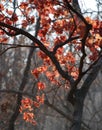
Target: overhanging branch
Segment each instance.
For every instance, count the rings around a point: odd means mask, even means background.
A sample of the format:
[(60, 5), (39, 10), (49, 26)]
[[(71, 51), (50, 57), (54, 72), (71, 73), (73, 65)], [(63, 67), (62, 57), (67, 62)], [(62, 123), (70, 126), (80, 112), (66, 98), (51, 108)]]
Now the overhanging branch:
[(49, 57), (56, 67), (58, 71), (61, 75), (62, 77), (68, 80), (69, 80), (70, 83), (73, 84), (74, 80), (72, 76), (67, 73), (69, 72), (65, 72), (61, 67), (60, 64), (54, 55), (53, 52), (49, 51), (43, 44), (42, 42), (38, 40), (38, 39), (29, 33), (23, 30), (12, 26), (4, 23), (2, 22), (0, 22), (0, 26), (10, 29), (16, 32), (15, 35), (15, 36), (18, 35), (22, 34), (23, 35), (27, 37), (35, 43), (37, 44), (41, 51), (42, 51)]

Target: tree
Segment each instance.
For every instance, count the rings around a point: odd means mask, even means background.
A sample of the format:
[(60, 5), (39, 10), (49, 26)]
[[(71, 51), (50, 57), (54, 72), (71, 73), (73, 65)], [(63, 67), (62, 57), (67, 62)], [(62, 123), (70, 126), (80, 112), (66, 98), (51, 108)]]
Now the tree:
[[(93, 82), (101, 68), (102, 62), (102, 22), (98, 19), (93, 20), (89, 17), (84, 17), (79, 10), (77, 11), (75, 6), (72, 5), (72, 1), (66, 0), (59, 1), (51, 0), (29, 0), (24, 2), (10, 1), (9, 2), (2, 0), (2, 4), (0, 4), (0, 33), (1, 37), (0, 41), (2, 45), (9, 45), (5, 42), (11, 42), (15, 37), (19, 38), (19, 35), (23, 35), (28, 38), (32, 41), (32, 45), (25, 45), (24, 43), (20, 44), (8, 44), (11, 46), (0, 53), (2, 55), (8, 50), (12, 48), (23, 47), (31, 47), (31, 51), (30, 51), (28, 59), (28, 63), (26, 67), (24, 72), (24, 76), (18, 92), (17, 102), (17, 106), (15, 111), (10, 121), (9, 129), (12, 130), (14, 129), (14, 123), (19, 113), (19, 108), (21, 112), (26, 108), (30, 109), (33, 102), (35, 107), (39, 107), (40, 104), (44, 103), (44, 96), (42, 93), (46, 87), (46, 83), (39, 81), (37, 84), (40, 95), (36, 95), (34, 102), (30, 99), (22, 99), (23, 90), (27, 81), (28, 72), (30, 68), (31, 57), (35, 49), (37, 52), (37, 56), (42, 59), (42, 63), (39, 67), (32, 70), (32, 73), (37, 80), (39, 76), (44, 74), (53, 84), (61, 86), (64, 80), (64, 86), (67, 86), (70, 90), (68, 93), (67, 100), (72, 104), (74, 108), (73, 119), (71, 130), (80, 130), (81, 128), (83, 107), (84, 100), (92, 82)], [(32, 120), (34, 115), (31, 113), (24, 113), (24, 119), (31, 122), (35, 124)], [(46, 98), (45, 99), (45, 104), (51, 105)], [(80, 81), (84, 79), (84, 83), (80, 86)], [(35, 33), (35, 37), (31, 32)], [(20, 106), (22, 102), (22, 108)]]

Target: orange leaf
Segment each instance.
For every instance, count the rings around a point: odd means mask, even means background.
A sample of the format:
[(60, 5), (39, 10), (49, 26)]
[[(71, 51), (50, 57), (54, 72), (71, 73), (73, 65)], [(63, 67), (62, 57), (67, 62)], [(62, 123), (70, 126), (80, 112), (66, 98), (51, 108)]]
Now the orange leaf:
[(13, 13), (13, 11), (11, 10), (6, 9), (6, 12), (10, 15), (14, 14)]
[(22, 20), (22, 27), (25, 28), (27, 27), (28, 23), (28, 21), (26, 20)]
[(26, 2), (21, 2), (20, 7), (22, 9), (26, 9), (28, 7), (28, 3)]
[(0, 11), (3, 11), (4, 9), (4, 5), (2, 4), (0, 4)]
[(34, 106), (38, 108), (40, 105), (38, 102), (34, 101)]
[(45, 88), (45, 84), (41, 82), (38, 82), (37, 87), (38, 85), (38, 90), (44, 90)]
[(36, 96), (37, 101), (41, 104), (45, 103), (44, 102), (44, 94), (41, 95), (43, 96)]

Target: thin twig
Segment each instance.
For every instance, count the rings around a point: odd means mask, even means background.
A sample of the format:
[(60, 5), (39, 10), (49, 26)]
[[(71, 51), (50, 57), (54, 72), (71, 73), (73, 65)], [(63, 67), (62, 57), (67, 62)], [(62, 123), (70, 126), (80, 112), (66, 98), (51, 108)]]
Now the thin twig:
[[(12, 46), (5, 49), (0, 53), (1, 56), (3, 54), (10, 49), (22, 47), (25, 47), (30, 48), (28, 47), (33, 48), (38, 48), (38, 46), (28, 45), (14, 45), (16, 46)], [(4, 45), (4, 44), (3, 43), (3, 45)], [(10, 44), (9, 43), (9, 45), (10, 45)]]

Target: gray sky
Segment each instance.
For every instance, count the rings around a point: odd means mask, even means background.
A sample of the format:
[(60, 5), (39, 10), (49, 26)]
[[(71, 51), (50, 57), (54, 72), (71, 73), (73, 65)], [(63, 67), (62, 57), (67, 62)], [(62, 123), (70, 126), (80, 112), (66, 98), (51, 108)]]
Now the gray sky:
[(80, 8), (81, 6), (83, 11), (86, 10), (90, 10), (90, 9), (94, 11), (98, 10), (97, 9), (97, 5), (95, 0), (78, 0), (80, 4)]

